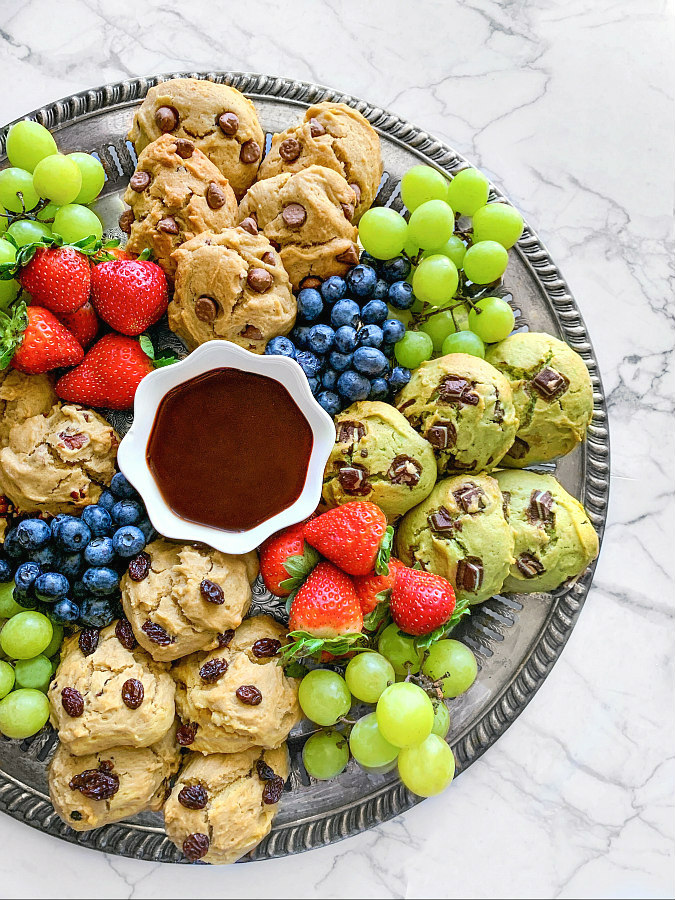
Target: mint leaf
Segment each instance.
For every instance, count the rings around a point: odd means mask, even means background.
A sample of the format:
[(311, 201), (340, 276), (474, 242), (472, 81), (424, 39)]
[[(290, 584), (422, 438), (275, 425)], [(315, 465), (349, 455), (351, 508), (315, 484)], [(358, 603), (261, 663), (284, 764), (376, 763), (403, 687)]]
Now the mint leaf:
[(151, 360), (155, 361), (155, 351), (154, 346), (150, 337), (146, 334), (142, 334), (139, 339), (140, 346), (143, 351)]
[(294, 678), (303, 678), (308, 673), (309, 669), (301, 663), (294, 661), (287, 665), (284, 670), (287, 677)]

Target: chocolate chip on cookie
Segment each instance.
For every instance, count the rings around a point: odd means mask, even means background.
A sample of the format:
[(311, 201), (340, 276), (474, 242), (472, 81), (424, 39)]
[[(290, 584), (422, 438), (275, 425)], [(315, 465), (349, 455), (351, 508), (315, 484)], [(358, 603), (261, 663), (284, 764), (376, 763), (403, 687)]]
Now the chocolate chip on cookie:
[(157, 125), (161, 132), (166, 133), (173, 131), (177, 127), (179, 120), (179, 115), (177, 111), (174, 107), (166, 106), (161, 106), (156, 110), (154, 118)]
[(298, 140), (290, 136), (280, 143), (279, 148), (279, 153), (283, 160), (287, 162), (293, 162), (299, 157), (302, 150), (302, 146)]
[(225, 193), (219, 185), (214, 182), (211, 182), (206, 190), (205, 197), (209, 208), (216, 210), (222, 208), (227, 201), (227, 198)]
[(170, 235), (177, 235), (179, 232), (179, 227), (174, 217), (169, 216), (162, 219), (158, 222), (156, 227), (158, 231)]
[(242, 221), (238, 226), (242, 229), (253, 236), (257, 235), (259, 232), (258, 225), (255, 217), (252, 213)]
[(195, 315), (199, 320), (207, 323), (214, 321), (217, 315), (217, 306), (214, 300), (208, 297), (202, 297), (198, 298), (195, 302)]
[(359, 254), (356, 246), (352, 245), (346, 250), (337, 256), (336, 255), (336, 260), (351, 266), (356, 265), (359, 261)]
[(307, 214), (305, 209), (300, 203), (290, 203), (283, 209), (282, 216), (284, 222), (288, 228), (300, 228), (305, 222), (307, 218)]
[(149, 185), (151, 181), (151, 177), (150, 173), (143, 171), (136, 171), (131, 178), (129, 184), (132, 189), (133, 190), (138, 193), (142, 193)]
[(254, 267), (248, 270), (247, 279), (247, 284), (252, 290), (258, 293), (263, 293), (269, 290), (273, 284), (273, 275), (264, 268)]
[(324, 135), (326, 133), (326, 129), (317, 119), (313, 118), (310, 121), (310, 131), (312, 137), (316, 137)]
[(251, 164), (256, 162), (260, 157), (261, 153), (260, 148), (257, 142), (253, 140), (249, 140), (242, 144), (240, 154), (240, 160), (246, 164)]
[(175, 149), (177, 155), (183, 159), (189, 159), (193, 154), (195, 147), (194, 143), (187, 139), (180, 138), (176, 140)]
[(456, 581), (457, 587), (468, 592), (476, 593), (479, 589), (482, 583), (484, 575), (484, 570), (481, 558), (471, 556), (460, 560), (457, 566), (456, 575)]
[(122, 212), (119, 218), (119, 226), (122, 231), (127, 234), (130, 234), (131, 230), (131, 227), (135, 220), (135, 217), (133, 211), (129, 209)]
[(269, 265), (275, 265), (277, 260), (273, 253), (271, 251), (267, 251), (261, 256), (261, 261)]
[(350, 186), (354, 192), (355, 196), (355, 200), (357, 207), (360, 202), (362, 194), (360, 186), (356, 183), (350, 183), (349, 187)]
[(221, 130), (226, 136), (231, 137), (235, 135), (239, 126), (239, 118), (234, 112), (223, 112), (218, 119), (218, 124)]

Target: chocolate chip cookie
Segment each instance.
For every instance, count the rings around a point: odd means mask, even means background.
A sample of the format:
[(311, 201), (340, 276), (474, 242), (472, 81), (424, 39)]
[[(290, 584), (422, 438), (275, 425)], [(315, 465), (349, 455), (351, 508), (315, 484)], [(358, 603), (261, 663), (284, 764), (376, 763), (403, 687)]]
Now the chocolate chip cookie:
[(168, 309), (169, 327), (192, 349), (208, 340), (226, 339), (256, 353), (262, 353), (271, 337), (288, 334), (295, 322), (297, 307), (281, 257), (264, 235), (249, 223), (250, 227), (229, 228), (219, 234), (205, 233), (186, 243), (173, 254), (177, 264), (174, 297)]
[(275, 176), (282, 172), (297, 172), (311, 165), (317, 165), (332, 169), (344, 177), (357, 194), (353, 218), (354, 223), (371, 206), (378, 190), (382, 174), (382, 162), (378, 135), (367, 120), (356, 110), (344, 104), (324, 102), (308, 108), (303, 122), (273, 136), (270, 150), (263, 161), (258, 174), (258, 180)]
[(11, 368), (0, 371), (0, 446), (7, 445), (12, 428), (29, 418), (49, 412), (58, 400), (51, 379), (47, 374), (35, 375), (27, 375)]
[(135, 116), (129, 136), (139, 154), (150, 143), (165, 134), (191, 141), (203, 152), (228, 180), (239, 200), (255, 180), (264, 149), (264, 136), (253, 103), (234, 87), (209, 81), (188, 78), (168, 80), (150, 89)]
[(254, 848), (269, 833), (289, 770), (287, 747), (283, 744), (280, 748), (264, 750), (257, 746), (240, 752), (205, 756), (188, 752), (185, 764), (164, 807), (165, 826), (168, 837), (192, 862), (199, 858), (207, 863), (222, 865), (232, 863)]
[(329, 168), (313, 165), (296, 173), (285, 172), (258, 182), (249, 189), (239, 207), (239, 222), (246, 227), (260, 229), (273, 245), (278, 247), (282, 261), (295, 289), (308, 274), (322, 279), (334, 274), (343, 274), (358, 261), (357, 230), (352, 222), (356, 199), (355, 192), (341, 175)]
[(217, 232), (235, 223), (237, 208), (236, 199), (227, 179), (197, 147), (193, 140), (166, 134), (147, 146), (138, 159), (137, 167), (124, 196), (124, 201), (131, 207), (120, 217), (120, 225), (130, 233), (125, 250), (133, 254), (139, 254), (148, 247), (169, 278), (173, 279), (176, 264), (171, 255), (176, 248), (196, 235), (206, 231)]
[(137, 641), (155, 660), (171, 661), (197, 651), (216, 648), (221, 634), (240, 625), (249, 608), (251, 600), (251, 585), (258, 573), (258, 559), (254, 552), (238, 558), (201, 545), (182, 544), (161, 538), (149, 544), (145, 549), (142, 566), (131, 565), (121, 582), (122, 600), (125, 614), (131, 625)]

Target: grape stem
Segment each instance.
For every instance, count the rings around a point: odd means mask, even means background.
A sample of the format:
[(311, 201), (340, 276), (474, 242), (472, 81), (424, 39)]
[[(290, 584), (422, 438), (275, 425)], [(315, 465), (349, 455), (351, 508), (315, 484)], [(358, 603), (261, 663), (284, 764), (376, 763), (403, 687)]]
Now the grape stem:
[(17, 191), (16, 194), (22, 205), (22, 211), (18, 213), (13, 213), (7, 210), (0, 211), (0, 216), (8, 220), (8, 226), (19, 220), (25, 220), (38, 221), (47, 224), (54, 222), (54, 218), (48, 219), (37, 219), (38, 214), (48, 206), (50, 202), (48, 199), (41, 199), (37, 205), (30, 212), (25, 210), (25, 203), (22, 191)]

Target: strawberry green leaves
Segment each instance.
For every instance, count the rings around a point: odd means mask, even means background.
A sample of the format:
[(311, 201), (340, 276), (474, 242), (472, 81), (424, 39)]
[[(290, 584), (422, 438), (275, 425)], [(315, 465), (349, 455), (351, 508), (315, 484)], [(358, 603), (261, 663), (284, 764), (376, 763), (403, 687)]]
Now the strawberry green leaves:
[(25, 302), (21, 301), (7, 312), (0, 310), (0, 370), (6, 368), (11, 361), (17, 348), (21, 343), (25, 330), (28, 325), (28, 319)]
[(292, 631), (287, 635), (292, 641), (281, 649), (280, 654), (282, 662), (306, 658), (311, 658), (319, 661), (324, 651), (334, 656), (339, 657), (353, 650), (365, 647), (367, 643), (367, 636), (363, 634), (344, 635), (333, 638), (320, 638), (303, 631)]
[(380, 575), (389, 575), (389, 561), (391, 554), (394, 536), (394, 530), (392, 526), (388, 526), (382, 539), (376, 559), (375, 568), (376, 573)]

